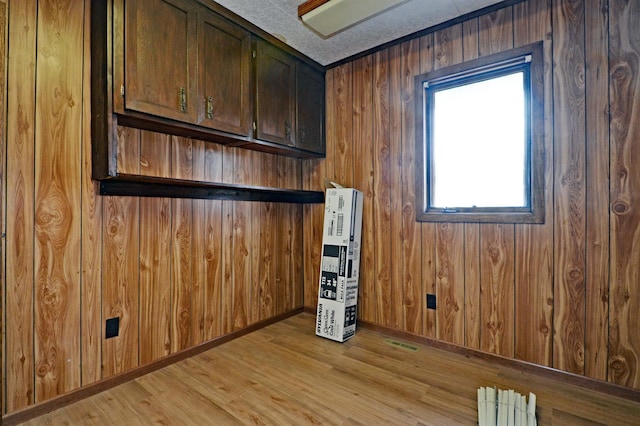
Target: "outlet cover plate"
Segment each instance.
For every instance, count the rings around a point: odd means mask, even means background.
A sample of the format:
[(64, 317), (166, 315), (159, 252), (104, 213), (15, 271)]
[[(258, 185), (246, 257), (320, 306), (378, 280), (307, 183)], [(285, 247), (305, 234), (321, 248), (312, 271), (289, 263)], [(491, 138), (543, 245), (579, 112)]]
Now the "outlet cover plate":
[(111, 318), (106, 320), (105, 335), (105, 339), (114, 338), (112, 337), (117, 337), (119, 333), (119, 317), (114, 317), (116, 318)]
[(435, 310), (436, 308), (436, 295), (434, 294), (427, 294), (426, 297), (427, 309), (431, 309)]

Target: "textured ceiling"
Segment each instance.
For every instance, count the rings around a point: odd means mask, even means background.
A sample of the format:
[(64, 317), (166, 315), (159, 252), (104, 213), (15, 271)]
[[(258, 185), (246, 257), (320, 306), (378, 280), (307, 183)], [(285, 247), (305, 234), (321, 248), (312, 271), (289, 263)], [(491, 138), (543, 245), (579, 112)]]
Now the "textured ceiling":
[[(298, 7), (305, 0), (214, 0), (218, 3), (269, 33), (281, 39), (292, 47), (323, 65), (328, 65), (361, 52), (423, 29), (428, 28), (465, 14), (475, 11), (502, 1), (503, 0), (408, 0), (389, 10), (353, 26), (328, 38), (324, 39), (307, 27), (298, 19), (297, 12)], [(368, 1), (366, 0), (350, 0), (354, 1)]]

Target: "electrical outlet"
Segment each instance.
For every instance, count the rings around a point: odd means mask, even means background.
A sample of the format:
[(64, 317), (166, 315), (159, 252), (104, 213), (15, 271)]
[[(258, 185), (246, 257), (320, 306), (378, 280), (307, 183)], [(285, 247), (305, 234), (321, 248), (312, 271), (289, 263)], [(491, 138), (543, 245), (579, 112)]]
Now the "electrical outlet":
[(426, 297), (427, 309), (431, 309), (435, 310), (436, 308), (436, 295), (434, 294), (427, 294)]
[(119, 317), (114, 317), (116, 318), (111, 318), (106, 320), (105, 335), (105, 339), (107, 339), (118, 336), (119, 332)]

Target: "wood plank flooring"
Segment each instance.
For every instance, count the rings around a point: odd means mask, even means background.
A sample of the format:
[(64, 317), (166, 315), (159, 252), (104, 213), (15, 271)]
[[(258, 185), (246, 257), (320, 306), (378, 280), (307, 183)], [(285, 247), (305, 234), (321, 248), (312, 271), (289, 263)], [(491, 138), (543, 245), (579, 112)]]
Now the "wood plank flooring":
[(469, 425), (477, 423), (476, 389), (481, 386), (497, 386), (504, 389), (512, 388), (521, 393), (535, 392), (538, 398), (538, 421), (540, 425), (640, 425), (640, 402), (619, 398), (508, 368), (491, 361), (477, 360), (410, 342), (404, 347), (393, 343), (399, 340), (361, 327), (354, 338), (343, 344), (316, 337), (314, 333), (314, 316), (306, 313), (292, 317), (188, 359), (30, 421), (26, 425), (73, 425), (136, 424), (225, 425), (230, 424), (279, 425)]

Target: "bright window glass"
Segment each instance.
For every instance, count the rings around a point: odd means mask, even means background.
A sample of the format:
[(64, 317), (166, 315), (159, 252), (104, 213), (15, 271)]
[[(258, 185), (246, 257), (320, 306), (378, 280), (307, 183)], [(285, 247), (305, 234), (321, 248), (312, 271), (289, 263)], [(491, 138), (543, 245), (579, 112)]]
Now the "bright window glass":
[(432, 208), (515, 207), (526, 207), (528, 203), (527, 191), (528, 185), (527, 175), (525, 105), (524, 73), (520, 71), (506, 75), (433, 91), (433, 112), (431, 150), (431, 198), (430, 203)]

